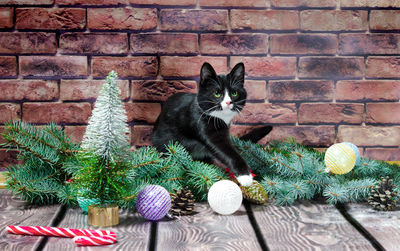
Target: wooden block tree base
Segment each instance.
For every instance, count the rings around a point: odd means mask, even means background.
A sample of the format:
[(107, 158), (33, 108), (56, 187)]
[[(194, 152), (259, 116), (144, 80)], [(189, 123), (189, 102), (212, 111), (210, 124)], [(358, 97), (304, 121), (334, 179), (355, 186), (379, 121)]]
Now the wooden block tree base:
[(93, 226), (97, 227), (101, 227), (114, 226), (119, 224), (118, 206), (114, 205), (105, 206), (95, 205), (90, 205), (88, 208), (88, 223)]

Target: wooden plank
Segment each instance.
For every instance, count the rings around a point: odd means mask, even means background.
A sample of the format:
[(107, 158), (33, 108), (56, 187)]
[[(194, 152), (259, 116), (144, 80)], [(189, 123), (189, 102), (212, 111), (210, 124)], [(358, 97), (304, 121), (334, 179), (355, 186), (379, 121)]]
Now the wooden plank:
[(209, 206), (205, 203), (196, 204), (195, 210), (197, 214), (190, 216), (183, 216), (173, 220), (159, 222), (157, 228), (157, 235), (156, 250), (254, 250), (261, 250), (257, 240), (256, 235), (249, 221), (246, 211), (243, 206), (236, 212), (232, 215), (226, 216), (219, 215), (213, 212)]
[(345, 206), (349, 214), (363, 226), (386, 250), (399, 250), (400, 242), (400, 211), (377, 211), (371, 208), (368, 204), (364, 203), (356, 204), (352, 203)]
[(147, 222), (137, 214), (130, 213), (126, 211), (120, 210), (119, 225), (114, 227), (100, 228), (96, 228), (88, 225), (87, 215), (84, 215), (82, 209), (78, 208), (68, 209), (63, 219), (57, 227), (85, 229), (97, 229), (114, 231), (117, 235), (117, 243), (111, 245), (92, 247), (78, 247), (70, 238), (60, 238), (50, 237), (43, 250), (53, 251), (56, 250), (93, 250), (97, 251), (106, 250), (147, 250), (149, 245), (149, 241), (151, 222)]
[(32, 236), (26, 236), (10, 234), (7, 233), (6, 228), (9, 225), (19, 225), (42, 226), (50, 226), (61, 208), (62, 207), (58, 205), (35, 207), (28, 206), (27, 203), (21, 201), (13, 196), (10, 191), (4, 189), (0, 191), (0, 250), (4, 251), (15, 250), (35, 250), (44, 237)]
[(375, 250), (371, 244), (349, 223), (346, 220), (334, 206), (313, 202), (305, 201), (292, 206), (282, 207), (273, 205), (261, 206), (252, 205), (252, 211), (268, 247), (272, 250), (369, 250)]

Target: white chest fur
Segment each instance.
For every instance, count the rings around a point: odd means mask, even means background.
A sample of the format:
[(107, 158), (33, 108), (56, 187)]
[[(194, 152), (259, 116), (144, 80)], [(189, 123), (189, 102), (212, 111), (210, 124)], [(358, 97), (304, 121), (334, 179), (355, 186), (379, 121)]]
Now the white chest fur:
[(217, 117), (221, 119), (228, 125), (229, 125), (231, 121), (238, 113), (234, 111), (228, 110), (223, 110), (219, 111), (214, 111), (209, 114), (212, 116)]

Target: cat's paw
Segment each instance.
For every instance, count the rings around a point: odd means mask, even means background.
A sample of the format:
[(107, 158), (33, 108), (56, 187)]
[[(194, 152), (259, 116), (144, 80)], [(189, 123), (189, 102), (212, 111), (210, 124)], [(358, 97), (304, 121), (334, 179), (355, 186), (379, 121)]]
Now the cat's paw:
[(252, 185), (253, 181), (253, 177), (250, 173), (249, 175), (242, 175), (237, 177), (237, 179), (240, 184), (240, 185), (244, 186), (248, 186)]

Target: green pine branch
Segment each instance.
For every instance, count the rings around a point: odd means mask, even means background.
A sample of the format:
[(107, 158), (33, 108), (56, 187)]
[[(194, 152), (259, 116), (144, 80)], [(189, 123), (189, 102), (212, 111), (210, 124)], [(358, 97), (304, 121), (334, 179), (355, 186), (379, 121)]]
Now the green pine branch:
[(51, 204), (59, 202), (66, 204), (74, 203), (74, 199), (72, 194), (67, 192), (67, 185), (65, 181), (71, 177), (63, 167), (64, 162), (74, 154), (77, 150), (78, 146), (70, 142), (69, 137), (66, 136), (62, 130), (52, 123), (40, 129), (28, 123), (17, 121), (6, 123), (3, 137), (8, 142), (2, 145), (4, 147), (13, 147), (19, 150), (18, 158), (23, 160), (23, 165), (12, 166), (8, 168), (8, 175), (7, 184), (9, 189), (26, 200), (33, 204)]
[[(166, 153), (158, 153), (154, 147), (144, 147), (128, 153), (126, 158), (116, 158), (111, 161), (106, 162), (89, 151), (83, 151), (69, 140), (61, 129), (51, 124), (40, 129), (25, 122), (13, 122), (6, 125), (4, 137), (8, 142), (2, 146), (14, 147), (20, 150), (20, 158), (24, 161), (22, 165), (10, 167), (7, 182), (11, 190), (33, 204), (50, 204), (54, 203), (75, 204), (77, 196), (100, 199), (104, 202), (112, 201), (124, 208), (135, 209), (137, 195), (143, 187), (150, 184), (163, 186), (170, 192), (186, 187), (190, 189), (198, 201), (206, 200), (209, 188), (216, 182), (222, 179), (228, 179), (227, 175), (221, 168), (193, 160), (185, 148), (177, 143), (168, 144)], [(289, 205), (298, 200), (307, 200), (323, 196), (327, 202), (333, 204), (366, 200), (371, 189), (383, 175), (391, 177), (399, 194), (395, 200), (400, 200), (400, 170), (398, 166), (379, 161), (362, 158), (359, 164), (350, 172), (344, 175), (334, 175), (325, 173), (324, 154), (299, 144), (292, 140), (272, 143), (264, 146), (232, 138), (233, 143), (238, 151), (249, 164), (263, 188), (278, 205)], [(73, 182), (67, 182), (73, 176)]]

